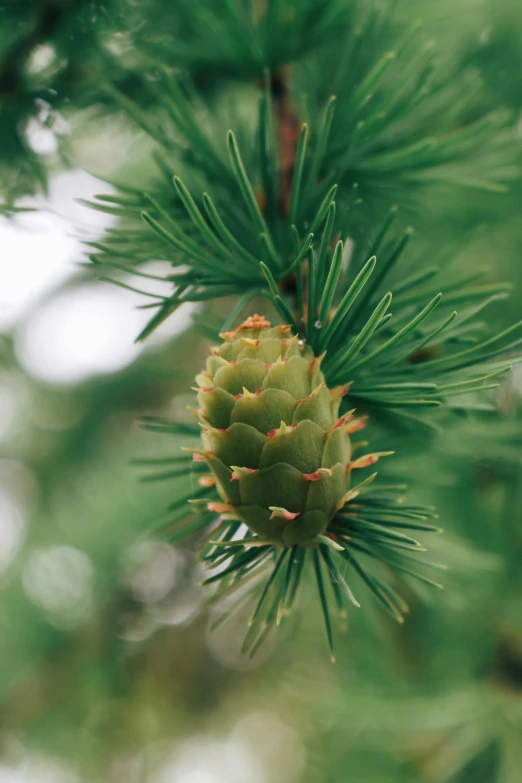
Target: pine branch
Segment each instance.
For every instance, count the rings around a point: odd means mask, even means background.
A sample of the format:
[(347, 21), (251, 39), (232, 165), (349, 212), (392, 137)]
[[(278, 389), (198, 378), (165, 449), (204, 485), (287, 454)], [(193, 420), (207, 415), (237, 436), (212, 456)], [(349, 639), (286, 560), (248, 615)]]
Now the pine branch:
[[(405, 599), (386, 581), (393, 575), (396, 580), (404, 580), (411, 590), (416, 580), (437, 587), (442, 586), (424, 573), (426, 566), (417, 554), (426, 550), (409, 533), (441, 532), (431, 521), (436, 516), (431, 508), (406, 505), (399, 488), (388, 486), (374, 487), (375, 473), (349, 491), (346, 501), (333, 518), (322, 544), (314, 552), (314, 570), (320, 594), (329, 645), (333, 657), (333, 629), (330, 618), (332, 597), (336, 606), (335, 614), (344, 616), (347, 603), (356, 607), (360, 605), (352, 590), (351, 583), (365, 585), (385, 610), (401, 624), (408, 609)], [(193, 462), (190, 454), (149, 460), (147, 466), (155, 470), (146, 479), (160, 481), (191, 473), (198, 478), (206, 497), (198, 499), (191, 512), (179, 502), (174, 505), (180, 511), (174, 518), (170, 515), (163, 534), (167, 541), (176, 542), (195, 534), (204, 536), (199, 545), (202, 561), (210, 575), (204, 580), (204, 584), (219, 586), (210, 601), (228, 615), (244, 600), (246, 590), (258, 598), (243, 648), (245, 653), (254, 656), (271, 629), (279, 624), (295, 609), (295, 601), (303, 576), (307, 549), (296, 546), (282, 549), (243, 528), (226, 513), (219, 517), (220, 497), (215, 493), (214, 482), (205, 463)], [(179, 425), (166, 421), (161, 424), (166, 432), (176, 433)], [(163, 466), (174, 461), (176, 469), (166, 472)]]
[[(398, 205), (421, 204), (433, 181), (498, 192), (515, 173), (509, 114), (478, 112), (466, 80), (447, 83), (434, 69), (432, 47), (421, 47), (418, 27), (392, 37), (390, 20), (356, 3), (343, 19), (346, 55), (335, 58), (317, 37), (315, 49), (301, 61), (290, 43), (286, 48), (287, 60), (275, 64), (263, 30), (285, 30), (284, 3), (264, 6), (258, 16), (229, 3), (224, 14), (226, 32), (216, 45), (232, 70), (263, 73), (262, 80), (236, 90), (236, 103), (217, 92), (205, 100), (193, 74), (162, 68), (151, 90), (158, 112), (146, 111), (111, 84), (106, 91), (157, 144), (159, 176), (148, 193), (125, 187), (115, 196), (95, 198), (94, 207), (118, 216), (120, 225), (90, 247), (95, 267), (140, 276), (142, 263), (159, 257), (175, 269), (162, 279), (173, 287), (170, 295), (152, 296), (154, 315), (138, 339), (144, 338), (175, 309), (187, 302), (208, 302), (229, 296), (239, 299), (221, 332), (226, 348), (216, 350), (198, 381), (201, 395), (212, 395), (220, 423), (211, 423), (203, 408), (193, 413), (203, 429), (204, 450), (193, 447), (197, 463), (208, 462), (213, 474), (199, 476), (204, 521), (175, 504), (172, 532), (177, 542), (184, 533), (203, 533), (211, 514), (220, 515), (203, 549), (209, 584), (218, 584), (216, 600), (234, 593), (244, 600), (243, 585), (255, 588), (268, 572), (243, 648), (252, 656), (294, 603), (302, 573), (313, 567), (330, 652), (334, 651), (330, 599), (343, 612), (345, 600), (359, 605), (341, 565), (367, 585), (381, 605), (401, 623), (408, 608), (403, 596), (382, 576), (390, 573), (405, 580), (412, 591), (416, 582), (440, 586), (411, 562), (423, 549), (416, 532), (434, 532), (430, 510), (405, 506), (391, 494), (367, 490), (365, 482), (325, 511), (303, 506), (304, 483), (335, 475), (321, 460), (299, 470), (282, 458), (268, 468), (289, 469), (287, 480), (301, 499), (287, 508), (256, 453), (273, 437), (286, 438), (301, 422), (283, 418), (260, 430), (229, 417), (242, 398), (263, 418), (266, 374), (298, 359), (309, 369), (292, 403), (313, 405), (321, 390), (345, 412), (334, 426), (321, 432), (321, 449), (338, 426), (345, 437), (365, 426), (367, 413), (375, 421), (435, 427), (430, 410), (445, 405), (450, 411), (492, 408), (488, 396), (519, 355), (522, 324), (518, 322), (497, 335), (489, 330), (485, 309), (508, 293), (509, 286), (488, 283), (481, 271), (465, 276), (440, 263), (407, 260), (412, 228), (396, 229)], [(259, 331), (271, 325), (256, 314), (234, 329), (253, 296), (263, 292), (282, 322), (261, 348)], [(352, 469), (367, 467), (389, 452), (375, 452), (335, 463), (343, 482)], [(234, 480), (260, 491), (277, 491), (272, 505), (245, 500)], [(148, 481), (189, 474), (190, 468), (177, 465), (149, 476)], [(257, 115), (254, 124), (241, 118), (241, 105), (247, 102)], [(180, 426), (150, 421), (153, 431), (180, 432)], [(216, 457), (214, 444), (225, 450), (227, 461)], [(276, 337), (291, 334), (279, 350)], [(291, 344), (298, 354), (287, 358), (285, 351)], [(322, 380), (309, 388), (310, 374)], [(363, 415), (352, 422), (353, 406)], [(191, 22), (203, 22), (195, 8)]]

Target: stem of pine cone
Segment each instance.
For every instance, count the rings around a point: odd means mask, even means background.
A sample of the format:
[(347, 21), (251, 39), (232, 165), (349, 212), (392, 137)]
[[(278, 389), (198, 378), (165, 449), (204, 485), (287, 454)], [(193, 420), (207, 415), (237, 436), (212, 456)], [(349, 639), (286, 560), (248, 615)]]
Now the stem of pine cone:
[(296, 150), (300, 132), (300, 122), (296, 111), (293, 106), (289, 95), (288, 82), (289, 67), (272, 73), (271, 82), (271, 91), (274, 103), (274, 115), (276, 119), (279, 149), (280, 175), (280, 198), (279, 209), (282, 217), (286, 218), (289, 212), (292, 181), (294, 173)]
[[(290, 67), (286, 66), (272, 74), (270, 84), (273, 101), (279, 152), (280, 181), (279, 192), (279, 212), (282, 219), (287, 219), (290, 207), (291, 193), (294, 172), (297, 146), (301, 129), (301, 122), (296, 110), (292, 103), (288, 86)], [(297, 281), (297, 275), (294, 270), (281, 284), (281, 292), (292, 297), (294, 313), (299, 314), (299, 303)]]

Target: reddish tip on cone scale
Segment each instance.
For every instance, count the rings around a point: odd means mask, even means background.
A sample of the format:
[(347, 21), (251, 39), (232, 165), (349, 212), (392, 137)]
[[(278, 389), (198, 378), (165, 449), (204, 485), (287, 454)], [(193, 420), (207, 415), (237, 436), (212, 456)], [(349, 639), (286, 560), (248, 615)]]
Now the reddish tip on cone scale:
[[(266, 435), (267, 439), (271, 439), (280, 434), (281, 434), (281, 431), (282, 427), (271, 430), (271, 431), (268, 432), (267, 437)], [(285, 425), (283, 434), (284, 434), (295, 429), (295, 428), (299, 425), (296, 424), (292, 425)], [(282, 425), (284, 424), (282, 421)]]
[(210, 476), (203, 476), (198, 479), (198, 483), (203, 487), (207, 487), (206, 488), (214, 486), (216, 484), (216, 480), (214, 476), (212, 475), (208, 475)]
[(270, 322), (262, 316), (258, 314), (254, 314), (253, 316), (249, 316), (238, 328), (238, 330), (253, 329), (262, 329), (270, 327)]
[(243, 467), (244, 468), (237, 468), (233, 469), (231, 476), (230, 481), (239, 480), (243, 477), (244, 474), (248, 474), (257, 472), (257, 470), (255, 469)]
[(314, 358), (311, 362), (309, 368), (311, 373), (312, 372), (313, 372), (317, 366), (321, 364), (323, 360), (326, 355), (326, 351), (321, 354), (321, 355)]
[(379, 460), (379, 456), (375, 454), (368, 454), (354, 461), (349, 463), (349, 467), (353, 469), (364, 468), (370, 466), (374, 464)]
[(328, 432), (344, 427), (344, 425), (352, 419), (354, 418), (354, 416), (353, 412), (348, 412), (350, 413), (343, 415), (345, 416), (340, 417), (330, 430)]
[(362, 429), (366, 426), (367, 422), (366, 418), (360, 418), (349, 423), (345, 428), (345, 432), (348, 434), (352, 434)]
[(296, 402), (297, 405), (316, 396), (320, 391), (322, 388), (326, 386), (325, 382), (321, 382), (310, 394), (303, 398), (298, 399)]
[(331, 389), (329, 391), (332, 402), (336, 402), (346, 395), (349, 391), (351, 387), (350, 384), (343, 386), (338, 386)]
[(322, 475), (327, 475), (332, 476), (332, 470), (327, 468), (322, 468), (317, 470), (312, 473), (302, 473), (304, 479), (311, 481), (316, 481), (320, 479)]
[(244, 391), (235, 395), (233, 395), (235, 399), (241, 399), (246, 396), (259, 396), (262, 392), (262, 388), (257, 388), (254, 393), (247, 391), (249, 390), (244, 389)]
[(268, 321), (262, 316), (256, 314), (248, 318), (234, 330), (220, 333), (220, 337), (225, 340), (232, 340), (236, 338), (238, 333), (239, 332), (250, 329), (255, 330), (265, 329), (270, 327), (270, 322)]
[(221, 514), (233, 510), (234, 507), (229, 503), (213, 501), (207, 504), (207, 509), (210, 511)]
[(296, 519), (300, 514), (297, 512), (291, 512), (286, 509), (279, 507), (274, 507), (269, 507), (272, 512), (270, 518), (273, 519), (279, 517), (285, 519), (286, 521), (290, 521)]
[(393, 450), (388, 452), (379, 452), (371, 454), (365, 455), (361, 457), (353, 462), (348, 463), (348, 468), (363, 468), (372, 465), (376, 463), (380, 457), (385, 457), (394, 454)]
[(200, 451), (202, 452), (196, 452), (194, 453), (192, 458), (194, 462), (204, 462), (208, 460), (209, 458), (213, 456), (211, 452), (206, 452)]

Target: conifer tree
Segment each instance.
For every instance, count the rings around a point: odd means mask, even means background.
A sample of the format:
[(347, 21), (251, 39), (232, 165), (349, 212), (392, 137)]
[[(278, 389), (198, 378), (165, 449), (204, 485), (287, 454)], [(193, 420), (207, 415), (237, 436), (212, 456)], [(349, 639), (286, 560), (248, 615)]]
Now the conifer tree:
[[(137, 169), (106, 177), (90, 206), (115, 218), (103, 237), (86, 241), (83, 274), (132, 291), (150, 317), (136, 340), (143, 344), (181, 308), (193, 307), (193, 328), (176, 340), (175, 353), (160, 354), (161, 371), (175, 375), (175, 394), (156, 391), (142, 424), (152, 438), (164, 436), (164, 451), (151, 454), (144, 442), (134, 460), (141, 476), (140, 508), (123, 536), (127, 543), (142, 534), (192, 552), (189, 574), (204, 573), (202, 593), (212, 629), (240, 625), (243, 659), (256, 662), (281, 630), (276, 649), (288, 659), (306, 643), (319, 651), (308, 615), (320, 615), (331, 659), (340, 646), (336, 694), (311, 681), (309, 696), (320, 714), (319, 729), (304, 739), (310, 761), (302, 780), (341, 780), (350, 766), (361, 781), (483, 782), (515, 783), (520, 767), (520, 601), (512, 594), (518, 582), (520, 470), (520, 404), (513, 373), (522, 341), (522, 322), (517, 320), (517, 271), (493, 251), (501, 235), (512, 259), (520, 175), (517, 127), (521, 91), (511, 78), (499, 95), (497, 70), (516, 72), (517, 11), (506, 1), (497, 25), (485, 8), (461, 30), (449, 3), (442, 9), (374, 0), (179, 0), (168, 10), (157, 0), (42, 2), (23, 12), (17, 2), (1, 8), (8, 35), (0, 50), (1, 205), (8, 216), (17, 215), (20, 196), (44, 190), (55, 170), (74, 164), (76, 139), (60, 132), (63, 119), (85, 118), (90, 134), (99, 118), (126, 122), (146, 149), (141, 176)], [(34, 122), (56, 128), (57, 153), (47, 158), (31, 148), (29, 129)], [(354, 627), (367, 629), (356, 656), (360, 679), (351, 675), (349, 642)], [(100, 608), (100, 626), (111, 628), (119, 608)], [(375, 638), (379, 643), (379, 689), (372, 688)], [(283, 710), (285, 694), (269, 685), (270, 699)], [(131, 378), (145, 390), (146, 360)], [(455, 609), (462, 594), (470, 618)], [(476, 623), (485, 605), (488, 622)], [(499, 623), (491, 617), (503, 605)]]
[[(487, 307), (506, 292), (503, 284), (488, 284), (475, 273), (462, 276), (452, 270), (452, 258), (429, 264), (408, 255), (412, 227), (401, 228), (399, 215), (413, 211), (412, 198), (421, 205), (437, 179), (448, 188), (500, 189), (511, 174), (509, 113), (472, 110), (464, 99), (471, 86), (457, 79), (449, 86), (434, 67), (432, 47), (423, 45), (417, 25), (396, 28), (387, 9), (355, 3), (278, 3), (187, 8), (185, 45), (180, 45), (179, 60), (158, 69), (149, 91), (156, 111), (147, 111), (112, 84), (106, 91), (156, 143), (157, 178), (145, 193), (129, 183), (115, 196), (100, 196), (94, 206), (118, 214), (122, 225), (92, 247), (91, 259), (99, 270), (131, 271), (139, 279), (144, 263), (158, 257), (172, 264), (171, 295), (152, 295), (150, 321), (137, 340), (143, 340), (184, 303), (238, 299), (224, 323), (206, 309), (206, 335), (223, 340), (198, 378), (197, 426), (204, 430), (203, 449), (193, 447), (187, 458), (172, 456), (173, 467), (156, 475), (167, 479), (191, 472), (190, 458), (212, 471), (202, 476), (190, 508), (185, 498), (174, 501), (169, 516), (170, 540), (210, 530), (202, 555), (211, 572), (207, 582), (220, 584), (213, 600), (235, 593), (244, 601), (243, 585), (269, 573), (255, 610), (246, 644), (252, 651), (293, 606), (306, 561), (312, 560), (330, 648), (334, 652), (330, 601), (343, 613), (345, 600), (359, 606), (350, 584), (358, 576), (387, 610), (402, 622), (406, 603), (379, 571), (437, 584), (411, 563), (414, 553), (425, 548), (411, 533), (434, 530), (431, 509), (408, 506), (368, 475), (361, 483), (349, 479), (354, 468), (366, 468), (378, 460), (380, 438), (400, 444), (405, 426), (433, 427), (433, 409), (444, 408), (437, 420), (449, 427), (451, 410), (474, 410), (510, 367), (520, 340), (520, 322), (496, 334), (482, 319)], [(348, 441), (344, 451), (329, 455), (329, 441), (364, 427), (371, 420), (372, 452), (352, 459)], [(160, 420), (147, 423), (155, 431), (187, 432), (187, 423)], [(252, 316), (253, 300), (264, 296), (263, 316)], [(282, 326), (271, 329), (265, 313), (273, 313)], [(348, 563), (346, 578), (338, 566)]]

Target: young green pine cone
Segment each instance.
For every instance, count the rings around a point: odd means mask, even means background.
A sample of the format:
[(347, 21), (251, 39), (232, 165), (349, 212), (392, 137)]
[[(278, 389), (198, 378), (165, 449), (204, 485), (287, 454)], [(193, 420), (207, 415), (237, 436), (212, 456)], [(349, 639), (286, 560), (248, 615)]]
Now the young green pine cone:
[(352, 414), (338, 418), (339, 403), (345, 389), (327, 389), (320, 367), (321, 360), (284, 325), (273, 327), (262, 317), (256, 315), (249, 318), (235, 330), (221, 335), (224, 341), (208, 358), (206, 370), (197, 377), (200, 422), (204, 425), (203, 437), (204, 449), (195, 455), (196, 460), (206, 460), (215, 478), (223, 503), (211, 504), (217, 511), (231, 512), (262, 538), (281, 545), (311, 545), (316, 536), (324, 533), (337, 508), (341, 505), (349, 486), (351, 449), (347, 423)]

